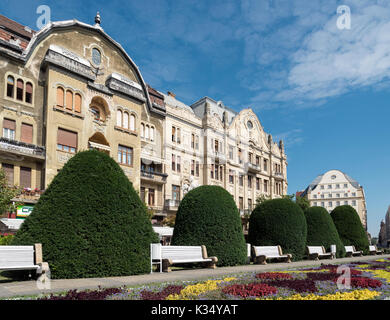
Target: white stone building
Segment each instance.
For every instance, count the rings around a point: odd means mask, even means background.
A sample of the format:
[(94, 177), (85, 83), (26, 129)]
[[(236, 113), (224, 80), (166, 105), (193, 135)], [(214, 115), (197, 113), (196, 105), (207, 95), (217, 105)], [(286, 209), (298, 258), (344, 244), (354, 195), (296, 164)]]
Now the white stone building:
[(166, 133), (164, 147), (165, 153), (167, 181), (166, 185), (165, 208), (166, 214), (175, 213), (181, 200), (188, 191), (200, 185), (219, 185), (231, 193), (241, 213), (249, 212), (253, 209), (257, 198), (262, 195), (271, 198), (277, 198), (287, 194), (287, 164), (283, 142), (273, 143), (271, 135), (265, 133), (261, 124), (255, 113), (250, 109), (245, 109), (238, 113), (211, 98), (205, 97), (189, 106), (177, 100), (174, 94), (169, 92), (164, 98), (166, 109), (166, 115), (164, 129)]
[(338, 170), (331, 170), (323, 174), (319, 175), (305, 190), (300, 196), (305, 197), (309, 200), (311, 206), (322, 206), (330, 212), (335, 208), (342, 205), (351, 205), (358, 213), (365, 230), (367, 230), (367, 210), (364, 189), (359, 183), (344, 173)]

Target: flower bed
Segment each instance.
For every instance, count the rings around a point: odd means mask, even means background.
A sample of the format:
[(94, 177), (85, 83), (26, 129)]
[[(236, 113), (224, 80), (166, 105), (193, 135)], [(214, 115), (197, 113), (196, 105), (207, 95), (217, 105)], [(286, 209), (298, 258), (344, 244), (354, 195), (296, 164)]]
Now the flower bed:
[[(381, 259), (376, 261), (366, 261), (343, 265), (350, 268), (350, 288), (339, 287), (338, 279), (342, 275), (336, 272), (339, 265), (323, 265), (316, 268), (304, 268), (274, 272), (254, 273), (244, 273), (218, 279), (210, 279), (202, 281), (179, 281), (171, 283), (155, 284), (129, 288), (121, 288), (101, 289), (94, 291), (84, 291), (78, 292), (73, 290), (61, 295), (50, 295), (42, 299), (55, 300), (63, 299), (70, 300), (74, 299), (97, 300), (101, 299), (118, 300), (227, 300), (235, 299), (258, 300), (369, 300), (373, 299), (382, 300), (390, 298), (390, 259)], [(341, 280), (343, 285), (349, 282)]]

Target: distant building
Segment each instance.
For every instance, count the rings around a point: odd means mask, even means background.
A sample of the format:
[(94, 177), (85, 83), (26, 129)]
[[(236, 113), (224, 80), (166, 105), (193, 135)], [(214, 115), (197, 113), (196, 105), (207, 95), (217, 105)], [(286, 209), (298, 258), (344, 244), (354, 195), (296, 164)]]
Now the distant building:
[(309, 199), (310, 206), (319, 206), (323, 207), (330, 212), (335, 208), (342, 205), (351, 205), (357, 212), (366, 231), (367, 229), (367, 213), (364, 189), (359, 183), (344, 173), (338, 170), (331, 170), (323, 174), (319, 175), (305, 190), (300, 196)]
[(382, 220), (381, 223), (380, 230), (378, 238), (378, 242), (380, 246), (385, 247), (389, 247), (390, 245), (390, 205), (386, 214), (385, 220)]

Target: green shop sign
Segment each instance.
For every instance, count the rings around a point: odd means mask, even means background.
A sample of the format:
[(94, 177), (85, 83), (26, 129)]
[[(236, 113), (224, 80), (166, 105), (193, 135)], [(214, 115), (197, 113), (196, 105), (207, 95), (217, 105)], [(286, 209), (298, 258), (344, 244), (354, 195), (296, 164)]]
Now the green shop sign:
[(23, 219), (29, 216), (31, 213), (34, 207), (32, 206), (18, 206), (17, 209), (17, 218), (23, 218)]

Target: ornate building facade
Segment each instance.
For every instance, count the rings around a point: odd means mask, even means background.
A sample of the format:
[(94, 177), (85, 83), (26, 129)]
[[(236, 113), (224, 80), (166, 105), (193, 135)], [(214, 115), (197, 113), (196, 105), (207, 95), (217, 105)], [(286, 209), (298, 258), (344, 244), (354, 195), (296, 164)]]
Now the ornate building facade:
[(309, 200), (311, 206), (322, 206), (330, 212), (335, 208), (342, 205), (351, 205), (357, 212), (366, 231), (367, 231), (367, 210), (364, 189), (359, 183), (344, 173), (338, 170), (331, 170), (323, 174), (319, 175), (305, 190), (300, 196), (305, 197)]
[(175, 212), (182, 197), (190, 190), (200, 185), (218, 185), (226, 189), (234, 198), (241, 214), (253, 210), (257, 197), (264, 196), (270, 198), (277, 198), (287, 194), (287, 160), (282, 140), (278, 144), (272, 141), (272, 136), (264, 132), (262, 125), (254, 112), (250, 109), (245, 109), (238, 113), (228, 108), (222, 103), (207, 97), (201, 99), (190, 106), (178, 101), (173, 93), (169, 92), (165, 97), (167, 111), (165, 125), (166, 138), (165, 143), (165, 151), (167, 162), (167, 192), (165, 201), (167, 212)]
[(24, 192), (14, 201), (33, 204), (63, 166), (76, 152), (93, 148), (107, 153), (117, 161), (158, 221), (176, 212), (180, 201), (189, 190), (205, 184), (222, 186), (232, 194), (242, 214), (253, 208), (257, 197), (263, 195), (270, 198), (280, 197), (287, 193), (287, 162), (283, 142), (275, 143), (270, 135), (265, 132), (255, 113), (250, 109), (245, 109), (238, 113), (228, 108), (222, 103), (207, 97), (201, 99), (190, 106), (176, 99), (173, 93), (164, 94), (146, 84), (139, 69), (122, 47), (104, 32), (100, 24), (100, 16), (96, 15), (94, 26), (74, 20), (53, 22), (37, 32), (0, 15), (0, 104), (0, 165), (5, 170), (10, 184), (22, 187)]

